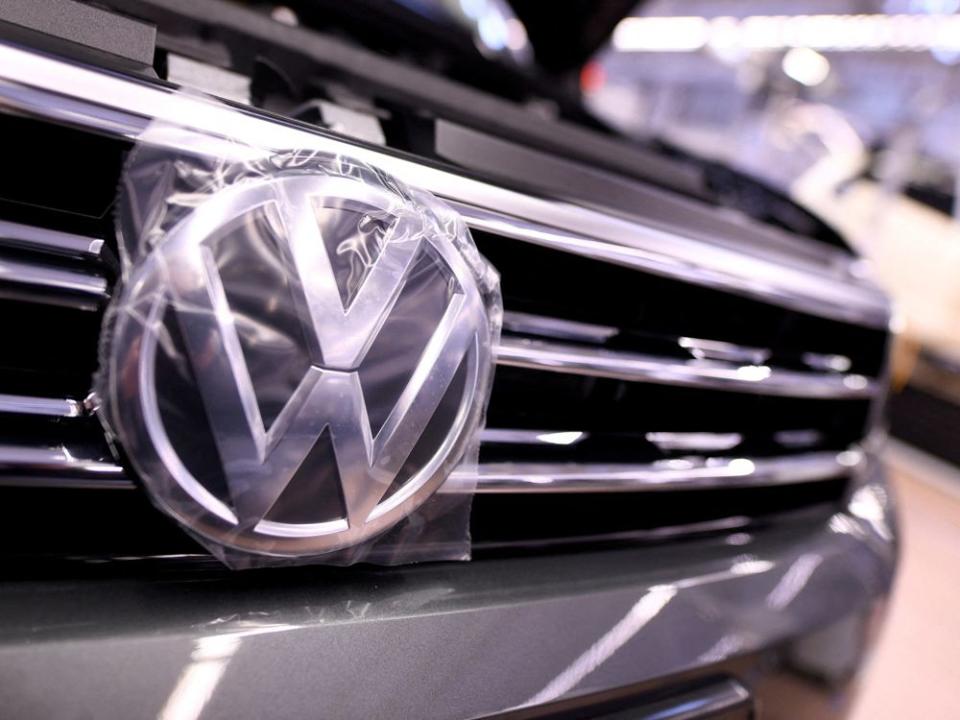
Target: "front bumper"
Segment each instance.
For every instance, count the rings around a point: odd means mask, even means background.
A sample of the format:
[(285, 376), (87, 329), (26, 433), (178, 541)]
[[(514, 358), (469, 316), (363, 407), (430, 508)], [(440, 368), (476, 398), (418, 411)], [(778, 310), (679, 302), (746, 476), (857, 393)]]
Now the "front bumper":
[(876, 463), (842, 511), (824, 519), (798, 519), (758, 531), (655, 546), (559, 556), (481, 560), (474, 563), (347, 571), (323, 568), (257, 573), (138, 578), (132, 575), (63, 580), (32, 579), (5, 583), (0, 590), (0, 697), (5, 717), (173, 717), (474, 718), (528, 706), (590, 701), (635, 687), (644, 692), (703, 677), (732, 676), (749, 690), (767, 717), (828, 717), (845, 703), (845, 689), (867, 643), (869, 621), (889, 591), (896, 560), (892, 500)]

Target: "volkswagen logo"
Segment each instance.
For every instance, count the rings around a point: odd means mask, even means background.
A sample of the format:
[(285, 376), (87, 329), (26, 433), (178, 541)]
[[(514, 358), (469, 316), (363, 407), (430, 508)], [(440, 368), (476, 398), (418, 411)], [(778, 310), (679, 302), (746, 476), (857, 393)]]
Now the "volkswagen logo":
[(112, 310), (101, 395), (107, 423), (154, 502), (209, 546), (254, 554), (295, 557), (321, 554), (362, 543), (392, 527), (422, 505), (446, 479), (473, 440), (487, 400), (494, 329), (480, 282), (479, 257), (463, 225), (432, 197), (403, 190), (393, 181), (375, 183), (347, 174), (311, 172), (303, 167), (244, 178), (203, 195), (144, 255), (125, 268), (123, 288)]

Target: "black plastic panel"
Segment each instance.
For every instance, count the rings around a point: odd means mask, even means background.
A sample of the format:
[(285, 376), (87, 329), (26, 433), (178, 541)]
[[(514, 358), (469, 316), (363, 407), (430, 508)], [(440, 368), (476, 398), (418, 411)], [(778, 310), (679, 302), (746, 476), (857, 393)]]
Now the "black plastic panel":
[[(831, 505), (842, 498), (848, 485), (845, 479), (824, 482), (762, 488), (723, 488), (710, 490), (633, 493), (477, 495), (474, 499), (472, 522), (472, 539), (479, 552), (519, 551), (527, 547), (538, 549), (621, 538), (629, 543), (642, 539), (645, 531), (688, 527), (728, 531), (747, 527), (765, 517), (819, 507), (829, 514)], [(654, 542), (662, 539), (652, 534)]]

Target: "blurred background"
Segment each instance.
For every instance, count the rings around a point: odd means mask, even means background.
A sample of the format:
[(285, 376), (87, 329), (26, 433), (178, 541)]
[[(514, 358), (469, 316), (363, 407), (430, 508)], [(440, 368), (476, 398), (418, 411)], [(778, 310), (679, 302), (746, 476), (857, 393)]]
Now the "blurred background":
[(960, 459), (955, 430), (960, 424), (960, 202), (960, 145), (955, 140), (960, 113), (960, 0), (821, 0), (762, 2), (738, 0), (649, 0), (616, 26), (610, 42), (582, 70), (580, 81), (591, 110), (622, 132), (681, 154), (686, 152), (738, 169), (786, 193), (839, 230), (870, 262), (871, 270), (895, 297), (900, 333), (893, 380), (897, 392), (890, 403), (894, 434), (956, 464)]
[[(579, 81), (591, 111), (620, 131), (670, 154), (694, 156), (741, 171), (783, 192), (839, 230), (867, 259), (866, 267), (895, 298), (897, 331), (889, 412), (893, 442), (888, 461), (900, 496), (903, 543), (901, 573), (885, 631), (865, 678), (855, 718), (959, 717), (960, 627), (955, 607), (960, 585), (960, 420), (960, 142), (960, 0), (785, 0), (770, 2), (735, 0), (649, 0), (618, 23), (610, 39), (583, 68)], [(749, 206), (750, 198), (739, 197), (738, 206)]]

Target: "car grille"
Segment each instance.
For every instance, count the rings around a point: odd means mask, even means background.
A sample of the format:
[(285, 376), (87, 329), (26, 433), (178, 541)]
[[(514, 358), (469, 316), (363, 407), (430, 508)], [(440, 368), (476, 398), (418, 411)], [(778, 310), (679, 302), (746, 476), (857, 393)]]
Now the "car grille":
[[(193, 542), (153, 509), (106, 443), (88, 398), (96, 369), (100, 326), (117, 278), (118, 261), (111, 209), (125, 153), (150, 121), (197, 119), (206, 133), (228, 125), (245, 138), (350, 153), (449, 200), (466, 220), (481, 250), (502, 273), (504, 327), (477, 479), (473, 532), (477, 550), (534, 549), (574, 542), (661, 540), (678, 535), (743, 527), (806, 508), (824, 508), (840, 500), (864, 459), (863, 446), (883, 397), (887, 310), (881, 294), (857, 277), (857, 262), (842, 251), (784, 235), (771, 247), (736, 248), (616, 213), (522, 193), (426, 162), (346, 142), (301, 126), (171, 92), (166, 86), (114, 75), (1, 46), (0, 132), (8, 165), (0, 192), (0, 491), (9, 520), (3, 528), (6, 552), (88, 557), (162, 555), (198, 552)], [(457, 492), (474, 479), (453, 475), (443, 492)]]

